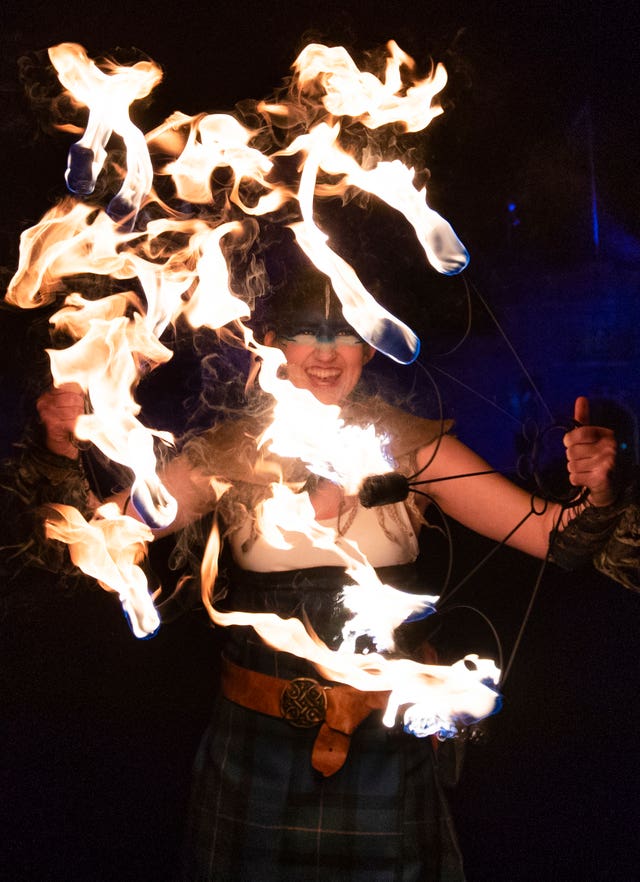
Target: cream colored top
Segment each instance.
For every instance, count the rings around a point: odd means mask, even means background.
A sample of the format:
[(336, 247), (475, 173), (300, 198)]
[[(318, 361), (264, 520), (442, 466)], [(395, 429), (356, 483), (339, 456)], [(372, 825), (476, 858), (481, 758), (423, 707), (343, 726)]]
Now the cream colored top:
[(235, 561), (243, 569), (259, 572), (278, 572), (322, 566), (348, 566), (343, 553), (349, 551), (349, 544), (354, 542), (373, 567), (383, 567), (413, 562), (418, 556), (418, 541), (404, 504), (397, 503), (368, 509), (358, 504), (355, 516), (350, 517), (350, 512), (342, 514), (338, 530), (338, 518), (322, 521), (318, 521), (319, 525), (332, 531), (337, 548), (316, 547), (308, 535), (295, 531), (284, 531), (283, 538), (292, 546), (288, 549), (276, 548), (269, 544), (261, 533), (252, 535), (252, 519), (248, 517), (241, 527), (230, 534), (229, 539)]

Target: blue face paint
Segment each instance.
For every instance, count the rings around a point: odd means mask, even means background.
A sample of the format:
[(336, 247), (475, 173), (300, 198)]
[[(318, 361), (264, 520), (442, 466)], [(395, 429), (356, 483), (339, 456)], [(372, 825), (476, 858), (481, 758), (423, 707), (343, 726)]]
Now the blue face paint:
[(278, 333), (278, 338), (285, 343), (293, 343), (299, 345), (317, 346), (321, 345), (340, 346), (347, 346), (362, 345), (363, 341), (348, 324), (329, 321), (323, 321), (316, 324), (302, 324), (298, 327), (291, 327)]

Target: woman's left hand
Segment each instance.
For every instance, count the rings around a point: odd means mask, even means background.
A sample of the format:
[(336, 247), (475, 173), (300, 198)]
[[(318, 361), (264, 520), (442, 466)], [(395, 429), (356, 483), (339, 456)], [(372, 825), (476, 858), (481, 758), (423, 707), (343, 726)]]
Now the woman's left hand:
[(66, 383), (56, 387), (51, 387), (40, 396), (35, 404), (40, 420), (44, 427), (46, 447), (54, 454), (75, 460), (79, 455), (79, 450), (75, 441), (74, 430), (77, 418), (84, 413), (85, 397), (82, 389), (77, 383)]
[(617, 446), (613, 431), (609, 429), (590, 425), (589, 403), (587, 398), (581, 396), (576, 399), (574, 410), (574, 419), (579, 425), (564, 436), (566, 451), (569, 479), (572, 485), (587, 488), (590, 492), (589, 499), (592, 504), (599, 507), (611, 505), (615, 500), (614, 474), (616, 462)]

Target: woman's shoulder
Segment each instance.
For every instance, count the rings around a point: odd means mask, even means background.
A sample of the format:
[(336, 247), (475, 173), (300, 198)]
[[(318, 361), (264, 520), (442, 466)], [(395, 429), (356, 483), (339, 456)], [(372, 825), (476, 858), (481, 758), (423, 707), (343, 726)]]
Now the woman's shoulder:
[(269, 422), (269, 416), (261, 413), (235, 417), (223, 420), (207, 430), (189, 439), (182, 448), (181, 455), (186, 457), (192, 468), (234, 483), (267, 486), (273, 481), (298, 482), (304, 481), (308, 475), (304, 466), (299, 460), (281, 457), (260, 446), (260, 439)]
[(193, 468), (210, 470), (214, 466), (217, 473), (233, 480), (248, 480), (253, 474), (258, 454), (257, 447), (257, 440), (263, 428), (258, 418), (251, 416), (242, 416), (223, 420), (208, 429), (189, 438), (182, 447), (181, 455), (186, 457)]
[(345, 418), (350, 422), (360, 425), (373, 425), (378, 435), (386, 435), (389, 439), (390, 452), (396, 458), (404, 456), (430, 444), (443, 434), (450, 432), (454, 421), (445, 419), (429, 419), (418, 416), (389, 403), (379, 396), (358, 398), (343, 410)]
[[(268, 418), (264, 413), (235, 416), (221, 421), (212, 427), (190, 438), (183, 446), (182, 455), (186, 456), (191, 467), (216, 474), (229, 480), (256, 483), (273, 480), (268, 469), (263, 469), (266, 459), (277, 461), (282, 475), (291, 480), (301, 480), (294, 466), (295, 461), (284, 460), (258, 449), (258, 440), (267, 426)], [(402, 458), (430, 444), (443, 434), (449, 432), (453, 425), (451, 420), (434, 420), (421, 417), (390, 404), (379, 396), (363, 396), (348, 403), (341, 411), (347, 424), (365, 427), (373, 425), (378, 435), (388, 438), (389, 451), (395, 459)]]

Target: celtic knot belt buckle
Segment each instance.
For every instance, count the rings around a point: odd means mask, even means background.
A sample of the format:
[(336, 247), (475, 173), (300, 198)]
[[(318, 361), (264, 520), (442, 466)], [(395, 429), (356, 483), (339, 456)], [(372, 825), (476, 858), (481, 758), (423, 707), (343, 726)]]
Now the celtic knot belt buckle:
[(283, 718), (296, 727), (306, 728), (314, 726), (322, 722), (325, 718), (327, 706), (327, 700), (325, 691), (321, 685), (311, 678), (295, 678), (288, 683), (282, 693), (280, 704)]

